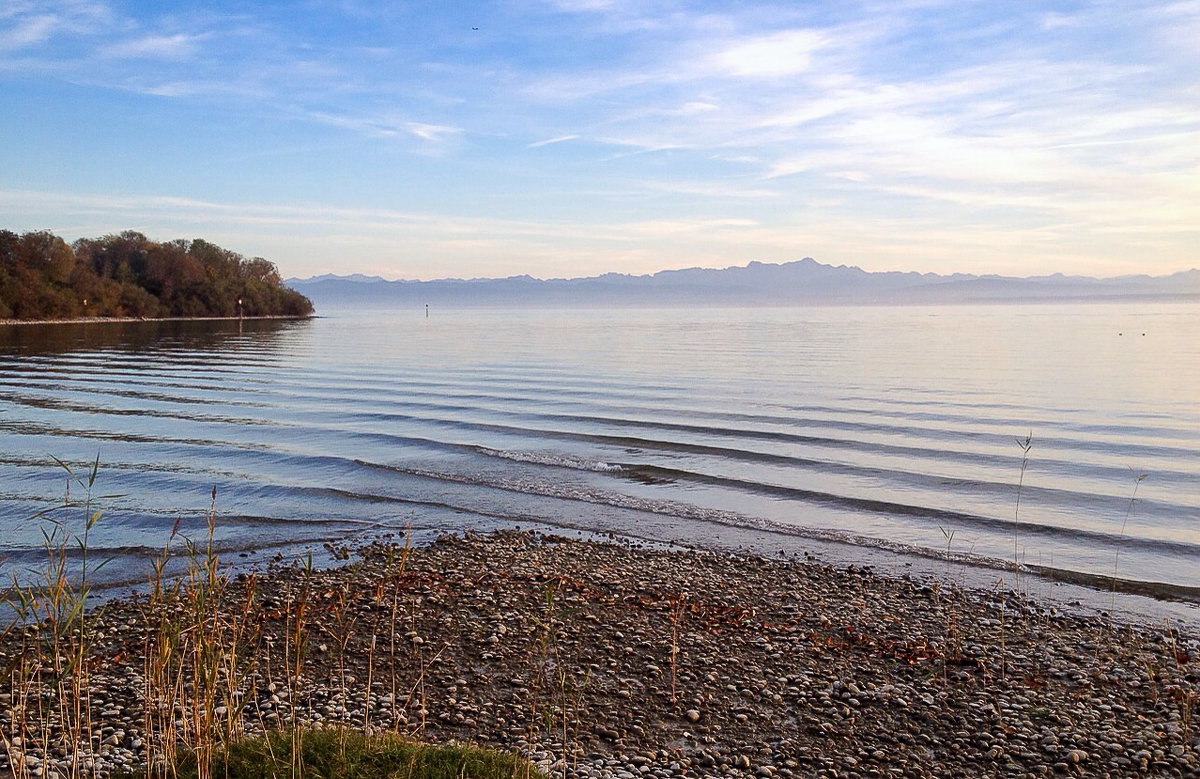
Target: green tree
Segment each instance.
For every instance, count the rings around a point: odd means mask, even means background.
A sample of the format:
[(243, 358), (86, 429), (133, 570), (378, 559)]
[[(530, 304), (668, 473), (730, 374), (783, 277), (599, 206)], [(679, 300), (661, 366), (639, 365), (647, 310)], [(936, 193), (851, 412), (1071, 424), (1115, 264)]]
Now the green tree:
[(81, 316), (192, 316), (278, 315), (301, 316), (313, 313), (310, 300), (285, 287), (274, 264), (260, 257), (249, 259), (202, 239), (153, 242), (140, 232), (128, 231), (95, 239), (81, 239), (71, 245), (46, 230), (22, 234), (0, 229), (0, 317), (31, 319)]
[(254, 281), (277, 287), (282, 285), (282, 280), (275, 265), (261, 257), (255, 257), (242, 263), (240, 270), (240, 277), (248, 281)]

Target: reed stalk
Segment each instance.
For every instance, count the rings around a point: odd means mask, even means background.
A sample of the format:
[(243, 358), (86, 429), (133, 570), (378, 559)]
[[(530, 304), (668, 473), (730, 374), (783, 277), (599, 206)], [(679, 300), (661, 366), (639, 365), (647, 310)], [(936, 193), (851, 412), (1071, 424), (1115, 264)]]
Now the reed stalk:
[[(90, 663), (95, 637), (92, 627), (95, 616), (88, 610), (93, 576), (108, 560), (93, 565), (89, 553), (91, 533), (105, 511), (96, 504), (120, 495), (94, 495), (99, 469), (99, 454), (81, 476), (67, 462), (52, 458), (67, 475), (62, 505), (35, 514), (32, 520), (40, 524), (44, 559), (27, 582), (14, 572), (2, 606), (13, 615), (5, 636), (19, 635), (19, 654), (9, 660), (4, 671), (10, 690), (9, 716), (0, 725), (0, 734), (14, 777), (38, 776), (49, 770), (32, 754), (34, 746), (46, 759), (57, 753), (55, 772), (69, 779), (83, 776), (92, 769), (101, 747), (92, 716)], [(72, 485), (84, 491), (82, 499), (72, 500)], [(73, 570), (71, 561), (77, 554), (80, 564)]]
[(1020, 570), (1021, 563), (1019, 545), (1020, 510), (1024, 481), (1032, 448), (1032, 432), (1030, 432), (1025, 439), (1015, 439), (1022, 452), (1022, 458), (1020, 466), (1020, 473), (1014, 511), (1014, 564), (1019, 592)]
[[(1124, 539), (1128, 522), (1131, 516), (1141, 483), (1149, 477), (1150, 473), (1138, 473), (1130, 469), (1134, 476), (1134, 483), (1132, 492), (1124, 514), (1119, 537), (1119, 541)], [(1118, 574), (1120, 550), (1120, 542), (1114, 551), (1114, 568), (1112, 586), (1112, 601), (1111, 608), (1115, 610), (1116, 593), (1118, 584)]]

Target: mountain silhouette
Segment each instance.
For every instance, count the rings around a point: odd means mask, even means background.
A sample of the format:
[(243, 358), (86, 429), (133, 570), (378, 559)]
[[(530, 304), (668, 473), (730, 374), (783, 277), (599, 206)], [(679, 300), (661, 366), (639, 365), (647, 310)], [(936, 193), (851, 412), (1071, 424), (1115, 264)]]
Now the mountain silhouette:
[(317, 303), (375, 305), (401, 304), (562, 306), (681, 305), (787, 305), (950, 304), (1018, 302), (1145, 300), (1200, 300), (1200, 269), (1163, 276), (1131, 275), (1105, 279), (1057, 274), (1033, 277), (905, 272), (867, 272), (855, 266), (831, 266), (807, 258), (779, 264), (758, 262), (721, 269), (690, 268), (645, 275), (610, 273), (587, 278), (539, 279), (526, 275), (502, 278), (446, 279), (431, 281), (386, 281), (377, 277), (324, 275), (307, 279), (289, 279), (286, 283)]

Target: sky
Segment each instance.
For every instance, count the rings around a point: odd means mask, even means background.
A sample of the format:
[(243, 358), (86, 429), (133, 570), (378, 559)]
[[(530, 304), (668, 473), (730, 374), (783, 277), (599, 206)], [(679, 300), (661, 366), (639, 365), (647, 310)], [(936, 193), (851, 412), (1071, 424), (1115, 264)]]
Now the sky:
[(50, 230), (70, 240), (135, 229), (155, 240), (202, 237), (234, 251), (275, 261), (285, 277), (357, 272), (397, 279), (530, 275), (547, 278), (814, 259), (871, 270), (1111, 276), (1133, 273), (1165, 274), (1200, 266), (1200, 0), (1061, 2), (954, 0), (795, 0), (785, 3), (670, 0), (304, 1), (0, 0), (0, 230)]

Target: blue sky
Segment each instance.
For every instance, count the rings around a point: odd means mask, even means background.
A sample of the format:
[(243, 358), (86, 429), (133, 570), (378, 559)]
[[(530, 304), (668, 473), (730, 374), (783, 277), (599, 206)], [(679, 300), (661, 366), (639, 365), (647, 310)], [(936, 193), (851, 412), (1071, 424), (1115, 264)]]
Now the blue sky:
[(137, 229), (156, 239), (203, 237), (241, 253), (273, 259), (285, 275), (361, 272), (399, 279), (528, 274), (555, 277), (814, 259), (866, 268), (1029, 275), (1058, 272), (1103, 276), (1174, 272), (1200, 264), (1200, 1), (992, 2), (922, 0), (711, 3), (649, 0), (515, 0), (496, 2), (122, 2), (118, 0), (0, 0), (0, 228), (49, 229), (69, 239)]

